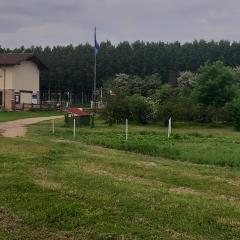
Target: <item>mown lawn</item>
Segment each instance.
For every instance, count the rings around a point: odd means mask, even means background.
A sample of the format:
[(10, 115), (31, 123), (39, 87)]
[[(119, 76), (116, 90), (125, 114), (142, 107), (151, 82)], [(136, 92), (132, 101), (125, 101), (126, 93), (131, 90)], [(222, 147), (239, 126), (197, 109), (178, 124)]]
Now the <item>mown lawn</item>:
[[(217, 140), (217, 146), (214, 150), (218, 156), (225, 153), (221, 160), (227, 163), (237, 152), (238, 134), (227, 129), (182, 128), (173, 131), (177, 134), (170, 141), (165, 138), (165, 129), (155, 126), (130, 126), (129, 142), (139, 142), (137, 149), (119, 147), (124, 145), (123, 125), (110, 128), (98, 123), (96, 128), (82, 128), (77, 131), (77, 139), (72, 142), (72, 133), (70, 129), (64, 127), (60, 119), (57, 125), (55, 137), (50, 134), (51, 123), (47, 122), (32, 126), (26, 138), (8, 139), (0, 137), (0, 235), (2, 239), (183, 239), (240, 239), (240, 171), (235, 157), (234, 165), (228, 164), (222, 165), (210, 159), (216, 159), (213, 154), (207, 155), (204, 149), (209, 145), (209, 152)], [(156, 146), (165, 144), (165, 148), (176, 145), (179, 151), (179, 155), (162, 155), (160, 150), (155, 154), (148, 150), (138, 150), (147, 148), (154, 142)], [(225, 150), (229, 148), (235, 152), (231, 154)], [(126, 149), (122, 152), (112, 148)], [(199, 148), (198, 161), (195, 154)], [(198, 164), (206, 162), (206, 157), (210, 164)]]
[(42, 117), (46, 117), (56, 115), (58, 115), (62, 113), (51, 111), (47, 111), (33, 112), (29, 111), (23, 112), (15, 112), (17, 111), (8, 112), (0, 111), (0, 122), (3, 122), (16, 120), (25, 118)]
[[(170, 139), (167, 138), (167, 129), (157, 125), (137, 126), (129, 126), (129, 140), (125, 142), (125, 126), (121, 125), (110, 127), (98, 121), (97, 127), (93, 128), (87, 127), (78, 129), (75, 140), (83, 142), (87, 144), (103, 146), (109, 148), (134, 152), (157, 157), (164, 157), (169, 159), (185, 161), (196, 163), (223, 166), (240, 167), (240, 132), (236, 132), (229, 128), (212, 128), (201, 126), (186, 126), (173, 129), (173, 133)], [(62, 127), (56, 132), (56, 137), (61, 137), (69, 140), (73, 138), (73, 129)]]

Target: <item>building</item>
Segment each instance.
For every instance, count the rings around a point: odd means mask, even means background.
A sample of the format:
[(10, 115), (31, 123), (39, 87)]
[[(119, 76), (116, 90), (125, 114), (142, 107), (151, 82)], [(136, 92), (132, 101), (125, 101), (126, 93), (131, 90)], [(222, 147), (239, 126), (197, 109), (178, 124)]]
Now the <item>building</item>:
[(73, 126), (75, 119), (75, 122), (76, 126), (86, 126), (90, 125), (90, 119), (91, 115), (90, 113), (83, 110), (83, 108), (69, 108), (66, 115), (65, 116), (65, 123), (70, 126)]
[(40, 97), (39, 91), (40, 85), (40, 81), (39, 79), (41, 70), (48, 70), (47, 66), (42, 63), (37, 57), (30, 53), (9, 53), (5, 54), (0, 54), (0, 108), (10, 110), (14, 110), (17, 105), (26, 104), (35, 104), (39, 103)]

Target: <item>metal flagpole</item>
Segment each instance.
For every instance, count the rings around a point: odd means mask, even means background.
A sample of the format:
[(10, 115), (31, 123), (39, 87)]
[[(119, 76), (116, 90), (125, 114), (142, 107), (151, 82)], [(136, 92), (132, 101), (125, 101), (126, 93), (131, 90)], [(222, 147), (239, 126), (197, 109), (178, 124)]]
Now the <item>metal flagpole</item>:
[[(96, 65), (96, 53), (97, 55), (96, 50), (95, 48), (94, 55), (94, 85), (93, 100), (93, 104), (94, 114), (96, 111), (96, 76), (97, 72)], [(94, 32), (95, 36), (95, 40), (96, 38), (96, 26), (95, 29), (95, 34)]]

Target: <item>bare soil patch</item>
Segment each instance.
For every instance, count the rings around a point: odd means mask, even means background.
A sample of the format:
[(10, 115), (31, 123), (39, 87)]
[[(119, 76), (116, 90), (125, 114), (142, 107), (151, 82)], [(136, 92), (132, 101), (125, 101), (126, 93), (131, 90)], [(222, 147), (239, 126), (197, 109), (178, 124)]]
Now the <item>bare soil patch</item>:
[(18, 137), (24, 137), (27, 131), (26, 126), (40, 122), (55, 119), (63, 118), (63, 116), (53, 116), (51, 117), (43, 117), (31, 118), (23, 119), (12, 121), (1, 123), (0, 124), (0, 130), (1, 134), (5, 137), (13, 138)]

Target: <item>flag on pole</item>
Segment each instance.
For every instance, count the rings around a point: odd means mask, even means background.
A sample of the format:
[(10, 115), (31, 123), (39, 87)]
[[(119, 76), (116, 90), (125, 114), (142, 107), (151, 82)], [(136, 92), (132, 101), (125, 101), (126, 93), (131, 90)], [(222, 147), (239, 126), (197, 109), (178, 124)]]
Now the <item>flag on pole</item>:
[(98, 53), (100, 49), (100, 47), (97, 41), (96, 36), (96, 28), (95, 26), (94, 39), (94, 44), (95, 54), (99, 54)]

